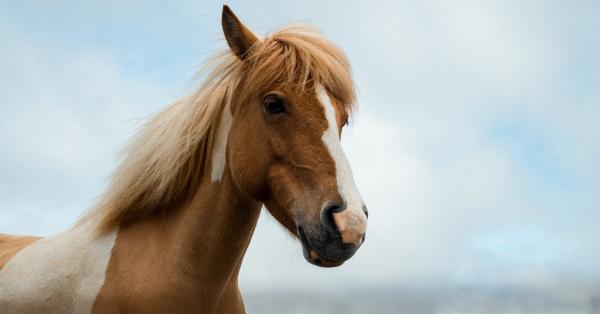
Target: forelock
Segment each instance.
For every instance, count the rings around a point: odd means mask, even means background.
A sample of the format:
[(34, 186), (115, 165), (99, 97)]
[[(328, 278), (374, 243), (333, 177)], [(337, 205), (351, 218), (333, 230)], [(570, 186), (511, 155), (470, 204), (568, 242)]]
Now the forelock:
[(292, 25), (275, 32), (256, 43), (249, 51), (245, 66), (246, 70), (247, 82), (260, 90), (276, 84), (283, 84), (294, 88), (301, 93), (316, 86), (321, 85), (350, 112), (355, 103), (355, 89), (348, 60), (341, 50), (328, 40), (318, 31), (310, 26), (302, 25)]

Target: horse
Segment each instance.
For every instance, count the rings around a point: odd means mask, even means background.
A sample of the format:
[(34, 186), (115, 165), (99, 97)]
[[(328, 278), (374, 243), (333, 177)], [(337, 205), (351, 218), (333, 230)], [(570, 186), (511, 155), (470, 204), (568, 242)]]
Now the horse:
[(238, 276), (243, 259), (263, 207), (301, 243), (304, 257), (309, 263), (323, 267), (338, 267), (353, 255), (365, 240), (367, 209), (356, 187), (351, 170), (340, 143), (342, 130), (355, 106), (355, 88), (348, 60), (342, 52), (313, 27), (304, 25), (287, 26), (261, 38), (248, 29), (228, 7), (224, 5), (220, 22), (229, 49), (208, 59), (200, 86), (165, 108), (141, 127), (127, 146), (106, 190), (92, 207), (69, 230), (44, 238), (0, 235), (0, 311), (4, 313), (174, 313), (189, 312), (212, 313), (244, 313), (245, 309), (238, 285)]

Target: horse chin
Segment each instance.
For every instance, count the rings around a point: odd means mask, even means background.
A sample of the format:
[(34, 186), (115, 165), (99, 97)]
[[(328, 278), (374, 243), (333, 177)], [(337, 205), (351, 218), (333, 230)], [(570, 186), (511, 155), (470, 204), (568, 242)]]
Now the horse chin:
[(329, 268), (341, 266), (344, 262), (344, 260), (338, 261), (333, 261), (322, 257), (310, 247), (310, 245), (302, 228), (298, 228), (299, 233), (298, 236), (302, 244), (303, 254), (306, 260), (311, 264), (316, 266)]
[(309, 251), (309, 250), (304, 244), (303, 246), (303, 254), (306, 260), (311, 264), (316, 266), (328, 268), (341, 266), (344, 262), (345, 261), (334, 261), (328, 260), (319, 256), (315, 251)]

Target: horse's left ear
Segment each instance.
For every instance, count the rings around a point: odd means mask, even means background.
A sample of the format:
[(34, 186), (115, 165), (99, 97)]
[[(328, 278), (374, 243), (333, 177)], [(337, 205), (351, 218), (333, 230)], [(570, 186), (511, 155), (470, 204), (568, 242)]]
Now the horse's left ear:
[(249, 49), (260, 39), (255, 35), (244, 25), (240, 21), (227, 5), (224, 4), (222, 14), (222, 26), (225, 37), (232, 51), (243, 61)]

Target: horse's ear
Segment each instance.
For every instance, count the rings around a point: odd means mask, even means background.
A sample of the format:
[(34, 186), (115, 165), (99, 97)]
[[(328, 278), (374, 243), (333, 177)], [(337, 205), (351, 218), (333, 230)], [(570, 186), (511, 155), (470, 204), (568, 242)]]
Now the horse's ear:
[(225, 37), (232, 51), (243, 61), (249, 49), (258, 41), (258, 37), (255, 35), (244, 25), (240, 21), (227, 5), (224, 4), (222, 14), (222, 26)]

